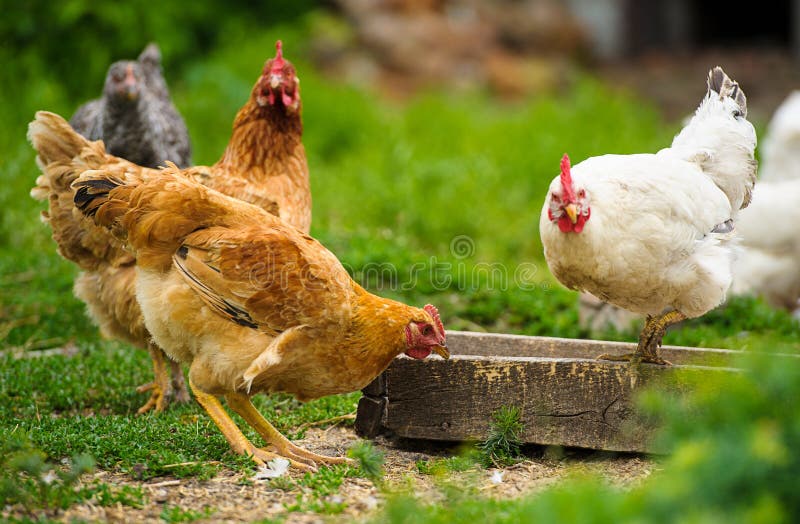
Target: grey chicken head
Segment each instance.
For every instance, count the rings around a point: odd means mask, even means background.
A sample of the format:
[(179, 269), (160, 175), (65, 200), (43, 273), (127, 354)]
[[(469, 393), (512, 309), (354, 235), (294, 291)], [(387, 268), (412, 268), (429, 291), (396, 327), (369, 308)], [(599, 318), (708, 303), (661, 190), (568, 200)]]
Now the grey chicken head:
[(144, 88), (145, 76), (140, 63), (134, 61), (124, 60), (113, 63), (110, 67), (106, 77), (104, 88), (104, 93), (109, 99), (124, 102), (136, 102), (142, 94)]

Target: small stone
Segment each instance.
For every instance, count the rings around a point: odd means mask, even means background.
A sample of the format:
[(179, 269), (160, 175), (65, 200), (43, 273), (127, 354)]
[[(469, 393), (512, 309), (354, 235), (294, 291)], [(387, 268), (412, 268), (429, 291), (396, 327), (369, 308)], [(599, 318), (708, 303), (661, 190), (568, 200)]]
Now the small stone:
[(159, 488), (152, 492), (150, 499), (157, 503), (163, 503), (167, 501), (169, 495), (167, 490), (163, 488)]

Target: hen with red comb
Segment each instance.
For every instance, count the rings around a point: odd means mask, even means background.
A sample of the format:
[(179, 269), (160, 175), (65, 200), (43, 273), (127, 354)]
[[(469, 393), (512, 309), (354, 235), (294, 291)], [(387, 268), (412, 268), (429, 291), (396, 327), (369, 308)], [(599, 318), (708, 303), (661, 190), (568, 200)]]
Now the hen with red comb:
[[(139, 389), (152, 392), (150, 398), (140, 411), (165, 409), (173, 391), (166, 366), (171, 362), (176, 379), (176, 390), (181, 392), (182, 374), (179, 366), (164, 355), (145, 326), (135, 292), (138, 275), (134, 258), (114, 237), (81, 219), (74, 211), (72, 183), (83, 169), (116, 170), (139, 175), (145, 178), (159, 174), (160, 170), (138, 165), (109, 153), (100, 142), (90, 142), (77, 134), (60, 116), (40, 111), (29, 129), (29, 137), (36, 150), (43, 173), (31, 193), (34, 197), (48, 202), (49, 208), (44, 216), (52, 229), (61, 254), (81, 267), (83, 271), (75, 282), (75, 294), (87, 304), (89, 313), (107, 336), (124, 340), (151, 351), (155, 376), (154, 382)], [(311, 219), (311, 200), (308, 169), (302, 138), (301, 105), (296, 73), (279, 46), (277, 55), (258, 68), (259, 75), (247, 101), (236, 116), (229, 142), (219, 161), (210, 166), (195, 166), (182, 170), (183, 174), (221, 193), (261, 207), (302, 232), (309, 232)], [(158, 67), (157, 49), (149, 46), (139, 61), (145, 70)], [(274, 103), (260, 103), (266, 90), (275, 90)], [(156, 85), (155, 90), (165, 92), (167, 87)], [(179, 399), (189, 398), (185, 388)], [(149, 75), (145, 75), (146, 82), (154, 79)], [(133, 142), (143, 137), (134, 135)], [(276, 88), (269, 87), (272, 80)]]
[[(256, 393), (287, 392), (302, 400), (362, 389), (401, 354), (421, 360), (434, 352), (445, 358), (449, 357), (441, 318), (433, 305), (417, 308), (373, 295), (354, 282), (337, 258), (317, 241), (264, 210), (223, 195), (198, 184), (173, 167), (144, 180), (128, 172), (86, 171), (75, 184), (75, 205), (89, 219), (126, 242), (136, 255), (138, 281), (136, 295), (152, 338), (174, 359), (189, 365), (191, 389), (237, 454), (249, 455), (260, 464), (282, 455), (300, 469), (314, 469), (317, 463), (346, 462), (342, 457), (326, 457), (304, 450), (283, 437), (253, 406), (249, 397)], [(229, 408), (239, 414), (264, 440), (267, 448), (255, 447), (234, 422), (217, 399), (224, 394)]]
[(600, 355), (604, 358), (666, 364), (657, 352), (668, 325), (702, 315), (722, 302), (731, 283), (736, 213), (749, 203), (757, 169), (754, 154), (756, 139), (754, 128), (747, 120), (746, 99), (738, 84), (717, 67), (709, 72), (706, 95), (688, 125), (675, 137), (671, 146), (655, 154), (609, 155), (589, 158), (571, 167), (567, 154), (561, 159), (560, 174), (550, 184), (540, 218), (540, 233), (546, 260), (553, 275), (565, 286), (588, 293), (632, 312), (648, 315), (636, 352), (626, 356)]

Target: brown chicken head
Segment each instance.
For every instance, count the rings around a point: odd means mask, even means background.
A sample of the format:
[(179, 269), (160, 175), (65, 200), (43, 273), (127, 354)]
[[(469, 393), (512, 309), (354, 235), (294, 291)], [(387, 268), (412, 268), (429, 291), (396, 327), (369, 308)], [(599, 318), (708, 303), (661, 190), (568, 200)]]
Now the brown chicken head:
[(124, 60), (113, 63), (110, 67), (106, 77), (104, 88), (104, 93), (109, 99), (121, 101), (127, 101), (132, 102), (138, 100), (144, 88), (144, 74), (139, 63), (135, 61)]
[(294, 66), (282, 56), (282, 43), (279, 39), (276, 43), (276, 56), (266, 62), (262, 74), (257, 83), (254, 92), (257, 104), (261, 107), (283, 105), (288, 111), (296, 112), (300, 106), (299, 81)]
[(432, 305), (429, 304), (424, 306), (423, 310), (427, 313), (427, 318), (417, 320), (415, 319), (408, 323), (405, 328), (406, 346), (405, 354), (411, 358), (420, 359), (425, 358), (434, 352), (446, 359), (450, 356), (446, 343), (446, 336), (444, 328), (437, 309)]

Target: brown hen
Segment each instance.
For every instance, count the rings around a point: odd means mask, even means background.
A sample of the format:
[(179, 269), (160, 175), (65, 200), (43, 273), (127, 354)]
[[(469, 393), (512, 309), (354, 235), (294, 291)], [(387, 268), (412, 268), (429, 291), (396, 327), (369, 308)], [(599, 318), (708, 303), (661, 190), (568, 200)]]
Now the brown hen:
[[(314, 239), (258, 207), (243, 203), (196, 183), (173, 167), (143, 182), (138, 174), (86, 171), (75, 184), (75, 205), (86, 215), (127, 243), (136, 254), (137, 294), (149, 332), (170, 357), (189, 365), (190, 385), (200, 403), (222, 431), (235, 453), (251, 455), (258, 464), (282, 455), (300, 469), (314, 469), (316, 462), (337, 463), (347, 459), (316, 455), (294, 445), (282, 435), (254, 408), (249, 397), (258, 392), (288, 392), (303, 400), (361, 389), (377, 376), (400, 353), (422, 360), (434, 351), (447, 359), (445, 332), (436, 309), (429, 305), (419, 309), (372, 295), (353, 281), (336, 257)], [(224, 395), (229, 406), (260, 434), (271, 449), (256, 448), (241, 432), (215, 396)]]
[[(85, 169), (102, 169), (112, 173), (130, 172), (144, 178), (158, 174), (161, 170), (142, 167), (107, 153), (102, 141), (91, 142), (78, 135), (63, 118), (52, 113), (38, 112), (30, 126), (28, 136), (38, 154), (37, 162), (43, 173), (30, 193), (37, 199), (49, 201), (49, 211), (43, 213), (43, 220), (50, 225), (60, 254), (83, 269), (75, 284), (75, 295), (86, 303), (90, 314), (105, 336), (124, 340), (136, 346), (148, 348), (152, 356), (155, 377), (154, 382), (140, 387), (139, 391), (152, 390), (150, 399), (139, 410), (140, 414), (152, 409), (162, 411), (168, 403), (173, 386), (178, 400), (188, 399), (179, 364), (171, 362), (174, 384), (170, 383), (163, 352), (153, 343), (144, 323), (135, 295), (135, 258), (105, 230), (84, 219), (74, 208), (72, 183)], [(301, 103), (297, 76), (293, 65), (283, 58), (281, 45), (278, 41), (276, 58), (268, 60), (246, 103), (237, 114), (229, 143), (220, 160), (213, 165), (188, 168), (184, 172), (199, 182), (229, 195), (262, 207), (304, 232), (309, 231), (311, 216), (311, 202), (307, 163), (302, 142)]]

